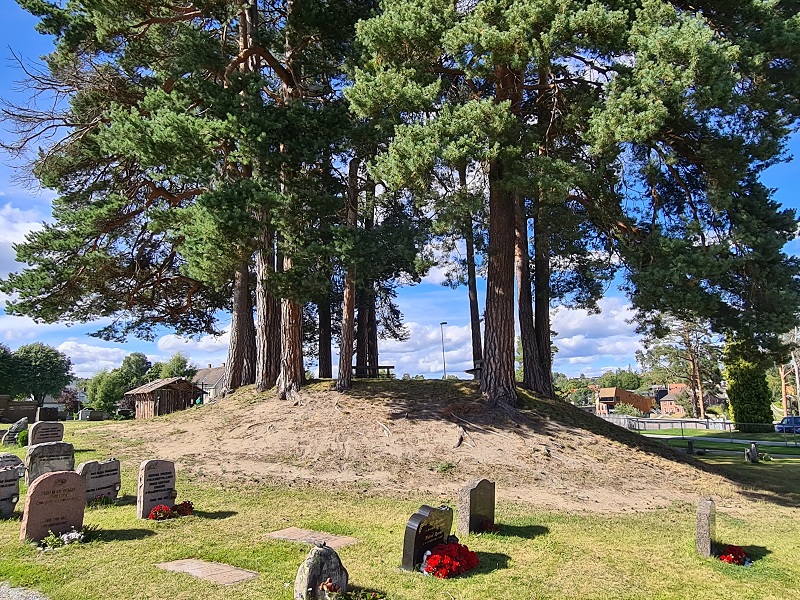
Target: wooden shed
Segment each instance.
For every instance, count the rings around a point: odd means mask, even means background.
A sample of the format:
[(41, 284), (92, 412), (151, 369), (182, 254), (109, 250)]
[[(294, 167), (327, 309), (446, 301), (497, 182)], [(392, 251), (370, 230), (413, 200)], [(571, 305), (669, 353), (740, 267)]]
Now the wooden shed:
[(174, 412), (187, 409), (193, 405), (197, 399), (203, 395), (203, 390), (185, 379), (177, 377), (154, 381), (129, 391), (125, 394), (126, 398), (132, 399), (135, 406), (135, 417), (139, 419), (168, 414)]

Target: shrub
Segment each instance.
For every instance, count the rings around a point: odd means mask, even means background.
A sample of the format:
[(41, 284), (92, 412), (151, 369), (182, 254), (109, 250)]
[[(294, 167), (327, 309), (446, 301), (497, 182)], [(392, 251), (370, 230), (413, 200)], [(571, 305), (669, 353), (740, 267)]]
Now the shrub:
[(28, 430), (23, 430), (18, 434), (17, 438), (17, 442), (19, 447), (24, 447), (28, 445)]
[(620, 415), (625, 415), (637, 417), (642, 417), (643, 415), (642, 411), (641, 411), (632, 405), (620, 402), (616, 404), (613, 410), (613, 414)]
[(751, 359), (743, 352), (740, 344), (732, 343), (726, 348), (725, 363), (725, 373), (728, 384), (729, 410), (737, 429), (742, 432), (759, 432), (772, 430), (772, 423), (771, 398), (764, 368), (758, 362)]

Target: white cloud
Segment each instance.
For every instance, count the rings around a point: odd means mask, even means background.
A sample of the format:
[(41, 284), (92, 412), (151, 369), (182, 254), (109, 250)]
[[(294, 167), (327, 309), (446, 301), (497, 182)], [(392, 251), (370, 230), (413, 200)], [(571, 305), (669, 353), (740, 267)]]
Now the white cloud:
[(122, 361), (130, 352), (119, 348), (92, 345), (80, 342), (74, 339), (70, 339), (60, 344), (57, 349), (69, 357), (73, 366), (73, 373), (79, 377), (90, 377), (103, 370), (109, 370), (117, 368), (121, 365)]
[(10, 346), (15, 346), (38, 340), (44, 334), (55, 332), (66, 331), (67, 327), (63, 324), (58, 323), (48, 324), (38, 324), (32, 319), (28, 317), (12, 316), (0, 314), (0, 341), (10, 342)]
[(15, 260), (16, 254), (12, 245), (24, 241), (27, 233), (41, 228), (44, 215), (34, 210), (22, 210), (15, 207), (9, 202), (0, 207), (0, 278), (11, 272), (19, 269), (22, 265)]

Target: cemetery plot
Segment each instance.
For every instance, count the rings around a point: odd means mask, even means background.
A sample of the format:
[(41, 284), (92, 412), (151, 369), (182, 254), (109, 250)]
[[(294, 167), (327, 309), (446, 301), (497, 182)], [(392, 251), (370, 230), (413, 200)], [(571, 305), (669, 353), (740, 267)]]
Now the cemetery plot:
[(41, 541), (50, 532), (59, 535), (74, 529), (79, 530), (83, 527), (85, 503), (85, 482), (81, 476), (71, 471), (44, 473), (28, 488), (19, 540)]
[(12, 515), (19, 498), (19, 475), (16, 467), (0, 467), (0, 517), (6, 518)]
[(495, 509), (495, 484), (485, 479), (472, 481), (459, 491), (458, 498), (457, 531), (459, 535), (465, 535), (469, 533), (485, 531), (494, 529)]
[(8, 446), (17, 445), (18, 435), (23, 431), (27, 430), (28, 426), (28, 417), (23, 417), (11, 425), (2, 438), (2, 444)]
[(140, 464), (137, 492), (137, 518), (147, 519), (153, 507), (162, 504), (172, 507), (178, 492), (175, 490), (176, 480), (174, 462), (161, 460), (147, 460)]
[(231, 585), (252, 579), (258, 576), (258, 573), (224, 564), (196, 559), (183, 559), (174, 561), (156, 564), (157, 568), (169, 571), (185, 573), (198, 578), (222, 585)]
[(74, 448), (71, 443), (63, 442), (47, 442), (28, 446), (25, 459), (26, 473), (26, 482), (29, 486), (45, 473), (60, 471), (72, 471), (75, 465)]
[(119, 491), (121, 487), (121, 481), (120, 462), (116, 459), (112, 458), (105, 461), (89, 461), (81, 463), (75, 471), (86, 480), (86, 500), (87, 504), (103, 498), (107, 498), (112, 501), (117, 499)]

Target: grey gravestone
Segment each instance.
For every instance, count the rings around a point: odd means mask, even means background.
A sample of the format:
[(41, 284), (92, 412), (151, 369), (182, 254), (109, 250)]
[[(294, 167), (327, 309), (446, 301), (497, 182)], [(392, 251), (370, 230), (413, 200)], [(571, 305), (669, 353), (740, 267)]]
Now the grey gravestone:
[(4, 437), (8, 430), (6, 429), (0, 429), (0, 442), (1, 444)]
[(68, 532), (71, 528), (82, 529), (85, 506), (85, 482), (81, 476), (71, 471), (61, 471), (43, 474), (28, 488), (20, 533), (20, 541), (30, 540), (39, 541), (48, 535), (51, 530), (56, 536)]
[(58, 421), (58, 408), (54, 407), (38, 407), (36, 414), (36, 422), (45, 421)]
[(116, 459), (112, 458), (102, 462), (94, 461), (83, 462), (77, 467), (76, 472), (86, 480), (86, 500), (87, 504), (101, 498), (108, 498), (116, 501), (121, 485), (120, 462)]
[(73, 444), (65, 442), (47, 442), (28, 446), (25, 459), (26, 473), (26, 482), (29, 486), (38, 478), (46, 473), (60, 471), (73, 471), (75, 463)]
[(104, 420), (104, 415), (103, 411), (92, 410), (87, 408), (85, 408), (78, 412), (78, 420), (93, 421), (100, 421)]
[(19, 474), (16, 467), (0, 467), (0, 517), (6, 518), (12, 515), (19, 498)]
[(27, 430), (28, 426), (28, 417), (24, 417), (12, 424), (3, 437), (2, 442), (5, 445), (17, 445), (17, 439), (20, 432)]
[(744, 451), (745, 462), (756, 463), (760, 462), (759, 461), (758, 445), (755, 442), (751, 442), (749, 448)]
[(29, 430), (28, 445), (33, 445), (42, 443), (63, 441), (64, 431), (64, 424), (57, 421), (39, 421), (30, 426)]
[(0, 453), (0, 468), (11, 467), (17, 469), (20, 478), (24, 476), (25, 469), (23, 461), (17, 456), (13, 454), (9, 453)]
[(696, 547), (698, 554), (704, 557), (709, 557), (713, 556), (713, 548), (715, 533), (715, 505), (713, 499), (709, 497), (701, 499), (698, 503), (696, 521)]
[(457, 535), (465, 535), (472, 532), (481, 532), (494, 526), (495, 512), (495, 483), (484, 479), (472, 481), (458, 492)]
[(319, 589), (321, 585), (329, 579), (338, 589), (338, 593), (346, 593), (349, 579), (348, 573), (335, 550), (323, 544), (312, 548), (307, 557), (298, 570), (296, 577), (294, 589), (294, 600), (325, 600), (329, 597), (324, 590)]
[(148, 460), (141, 463), (139, 473), (137, 491), (137, 517), (146, 519), (154, 507), (160, 504), (164, 504), (171, 507), (174, 503), (177, 493), (175, 489), (176, 479), (174, 463), (170, 461), (160, 460)]
[(423, 505), (409, 520), (406, 526), (405, 533), (401, 568), (410, 571), (415, 570), (416, 566), (422, 563), (424, 553), (441, 543), (447, 542), (452, 528), (453, 514), (452, 509), (446, 506), (435, 508)]

